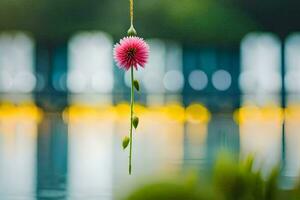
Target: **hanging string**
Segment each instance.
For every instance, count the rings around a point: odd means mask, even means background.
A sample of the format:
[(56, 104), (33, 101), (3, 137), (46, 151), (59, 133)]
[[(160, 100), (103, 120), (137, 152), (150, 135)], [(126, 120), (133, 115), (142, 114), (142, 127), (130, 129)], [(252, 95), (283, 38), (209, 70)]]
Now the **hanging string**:
[(133, 26), (133, 21), (134, 13), (134, 9), (133, 0), (130, 0), (130, 18), (131, 26)]

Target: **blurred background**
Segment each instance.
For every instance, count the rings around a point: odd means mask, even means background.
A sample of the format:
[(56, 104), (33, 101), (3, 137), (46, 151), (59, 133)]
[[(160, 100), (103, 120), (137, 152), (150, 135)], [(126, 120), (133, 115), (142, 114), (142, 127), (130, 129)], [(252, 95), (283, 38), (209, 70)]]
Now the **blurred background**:
[(292, 0), (169, 0), (135, 0), (135, 26), (139, 34), (147, 40), (151, 48), (150, 59), (145, 69), (135, 72), (141, 84), (141, 92), (136, 95), (137, 103), (136, 112), (140, 118), (140, 127), (134, 132), (133, 151), (133, 175), (129, 176), (127, 170), (128, 152), (121, 149), (122, 137), (129, 133), (129, 121), (130, 75), (117, 68), (112, 57), (113, 44), (126, 34), (129, 27), (129, 2), (124, 0), (26, 0), (0, 0), (0, 195), (1, 199), (117, 199), (119, 194), (126, 194), (138, 185), (140, 180), (147, 180), (192, 170), (202, 173), (210, 170), (219, 152), (229, 152), (236, 157), (245, 158), (250, 154), (255, 156), (254, 166), (267, 174), (274, 166), (280, 166), (280, 187), (289, 189), (294, 187), (300, 175), (300, 35), (300, 2)]

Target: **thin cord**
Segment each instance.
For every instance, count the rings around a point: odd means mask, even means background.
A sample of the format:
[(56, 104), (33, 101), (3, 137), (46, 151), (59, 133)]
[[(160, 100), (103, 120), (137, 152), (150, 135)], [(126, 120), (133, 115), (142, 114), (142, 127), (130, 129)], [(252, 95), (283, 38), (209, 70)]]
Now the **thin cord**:
[(130, 0), (130, 18), (131, 26), (133, 26), (133, 22), (134, 12), (134, 5), (132, 4), (134, 4), (133, 0)]

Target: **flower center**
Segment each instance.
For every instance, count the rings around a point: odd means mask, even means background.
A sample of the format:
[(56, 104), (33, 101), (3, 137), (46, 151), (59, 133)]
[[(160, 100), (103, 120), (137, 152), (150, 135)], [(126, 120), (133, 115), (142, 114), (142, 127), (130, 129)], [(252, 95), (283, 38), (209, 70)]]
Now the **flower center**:
[(136, 49), (135, 48), (131, 48), (131, 50), (130, 48), (127, 54), (129, 59), (134, 59), (136, 53)]

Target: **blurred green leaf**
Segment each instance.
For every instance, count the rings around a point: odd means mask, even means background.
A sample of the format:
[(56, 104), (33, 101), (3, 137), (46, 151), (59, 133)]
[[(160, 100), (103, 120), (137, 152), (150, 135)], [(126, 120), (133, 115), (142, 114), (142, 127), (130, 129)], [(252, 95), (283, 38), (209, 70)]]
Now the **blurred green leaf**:
[(132, 124), (133, 122), (133, 127), (136, 129), (138, 126), (139, 122), (139, 118), (135, 116), (134, 116), (133, 120)]
[(123, 149), (126, 149), (128, 145), (130, 142), (130, 140), (128, 136), (126, 136), (123, 138), (122, 145)]
[(278, 188), (279, 168), (274, 168), (266, 178), (263, 178), (262, 171), (254, 167), (256, 157), (252, 156), (247, 157), (244, 161), (239, 162), (227, 153), (221, 153), (214, 166), (214, 170), (212, 175), (213, 181), (206, 180), (205, 182), (201, 181), (197, 181), (196, 174), (189, 174), (186, 178), (182, 178), (170, 181), (160, 181), (142, 186), (132, 193), (126, 200), (148, 200), (152, 199), (159, 200), (199, 200), (205, 199), (216, 200), (282, 200), (280, 199), (294, 200), (299, 199), (300, 190), (298, 189), (287, 191)]
[(139, 83), (137, 80), (134, 80), (133, 84), (136, 90), (139, 91), (140, 88)]

